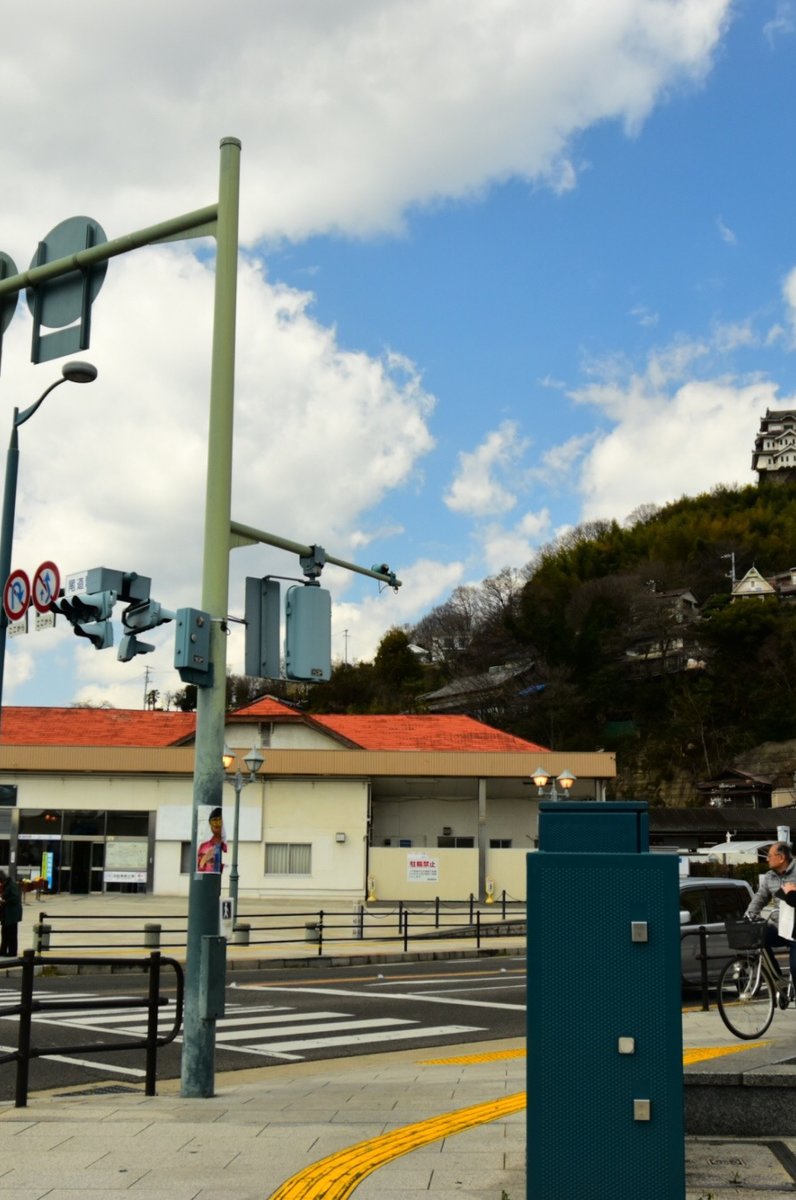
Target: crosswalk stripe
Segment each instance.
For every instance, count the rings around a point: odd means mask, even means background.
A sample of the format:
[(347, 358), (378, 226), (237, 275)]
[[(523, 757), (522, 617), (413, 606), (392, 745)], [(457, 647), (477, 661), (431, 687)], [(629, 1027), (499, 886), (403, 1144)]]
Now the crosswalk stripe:
[[(258, 1030), (262, 1028), (265, 1033), (273, 1035), (280, 1032), (279, 1028), (274, 1030), (273, 1025), (281, 1026), (285, 1021), (296, 1022), (305, 1022), (313, 1020), (325, 1020), (330, 1021), (344, 1018), (350, 1014), (331, 1012), (319, 1012), (315, 1011), (304, 1013), (290, 1011), (289, 1016), (285, 1015), (262, 1017), (247, 1021), (242, 1017), (229, 1018), (225, 1016), (217, 1020), (217, 1039), (219, 1029), (228, 1030), (230, 1037), (244, 1038), (249, 1035), (256, 1036)], [(142, 1033), (146, 1033), (146, 1024), (128, 1027), (130, 1031)]]
[[(303, 1052), (332, 1047), (343, 1049), (348, 1046), (456, 1035), (478, 1031), (483, 1027), (454, 1025), (423, 1026), (415, 1019), (393, 1017), (355, 1018), (349, 1013), (323, 1010), (300, 1012), (287, 1005), (258, 1005), (251, 1007), (231, 1003), (226, 1015), (217, 1020), (215, 1040), (220, 1050), (300, 1062)], [(46, 1006), (33, 1014), (34, 1022), (50, 1026), (61, 1025), (86, 1032), (115, 1033), (121, 1037), (140, 1038), (146, 1035), (147, 1023), (144, 1011), (140, 1006), (99, 1008), (90, 1012), (79, 1008), (47, 1012)], [(174, 1001), (170, 999), (158, 1012), (158, 1024), (161, 1031), (170, 1028), (173, 1020)], [(58, 1000), (102, 999), (98, 993), (57, 994)], [(8, 1016), (6, 1020), (17, 1020), (17, 1016)]]
[(296, 1051), (335, 1046), (358, 1045), (364, 1043), (371, 1043), (423, 1038), (444, 1035), (455, 1035), (478, 1031), (480, 1027), (474, 1027), (453, 1025), (449, 1026), (424, 1027), (413, 1029), (395, 1030), (365, 1033), (346, 1037), (328, 1037), (290, 1042), (260, 1043), (258, 1047), (262, 1050)]
[[(290, 1025), (267, 1031), (270, 1036), (283, 1037), (341, 1030), (363, 1029), (374, 1029), (387, 1027), (415, 1025), (418, 1023), (410, 1020), (397, 1020), (389, 1018), (371, 1018), (367, 1019), (329, 1022), (306, 1025)], [(227, 1030), (220, 1021), (216, 1033), (216, 1042), (259, 1040), (254, 1030)]]

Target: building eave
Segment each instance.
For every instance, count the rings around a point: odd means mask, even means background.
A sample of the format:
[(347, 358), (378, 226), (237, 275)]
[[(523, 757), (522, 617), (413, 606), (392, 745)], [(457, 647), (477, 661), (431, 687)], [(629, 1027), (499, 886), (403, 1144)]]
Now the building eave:
[[(379, 751), (320, 749), (267, 749), (260, 777), (369, 778), (380, 776), (410, 777), (415, 776), (509, 778), (527, 777), (537, 766), (542, 766), (554, 777), (567, 768), (578, 778), (608, 780), (616, 777), (616, 761), (614, 753), (598, 752), (505, 751), (501, 752), (427, 751)], [(0, 770), (8, 774), (96, 775), (119, 776), (141, 775), (175, 777), (193, 775), (194, 747), (157, 749), (24, 746), (2, 746), (0, 750)]]

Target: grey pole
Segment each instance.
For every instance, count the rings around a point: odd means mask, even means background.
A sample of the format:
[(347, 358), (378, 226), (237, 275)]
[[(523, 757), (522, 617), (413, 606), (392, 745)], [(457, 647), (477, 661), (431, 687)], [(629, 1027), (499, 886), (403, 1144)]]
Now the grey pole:
[[(4, 588), (10, 574), (14, 532), (19, 459), (18, 428), (33, 416), (46, 398), (55, 388), (66, 382), (92, 382), (98, 374), (92, 364), (73, 362), (62, 367), (62, 377), (49, 385), (36, 402), (20, 413), (18, 408), (14, 409), (10, 439), (7, 453), (4, 485), (2, 517), (0, 521), (0, 587)], [(2, 704), (8, 620), (4, 606), (0, 606), (0, 722), (2, 718)]]
[(229, 886), (229, 897), (232, 902), (233, 926), (237, 916), (239, 875), (238, 864), (240, 801), (242, 788), (248, 783), (248, 779), (244, 780), (241, 772), (238, 768), (234, 777), (228, 781), (234, 788), (235, 795), (234, 810), (233, 835), (232, 853)]
[(239, 851), (240, 798), (243, 788), (256, 781), (258, 771), (265, 761), (258, 748), (253, 747), (243, 760), (248, 770), (247, 777), (242, 773), (237, 757), (225, 744), (222, 759), (225, 770), (235, 762), (236, 770), (234, 776), (226, 776), (226, 781), (235, 789), (233, 837), (229, 889), (229, 897), (232, 902), (233, 924), (237, 917), (238, 907), (239, 873), (238, 867)]
[(214, 318), (212, 350), (202, 595), (202, 608), (212, 617), (211, 658), (213, 666), (213, 685), (198, 688), (192, 824), (192, 871), (189, 893), (186, 975), (181, 1093), (185, 1097), (210, 1097), (214, 1092), (215, 1019), (200, 1016), (200, 977), (203, 938), (219, 934), (220, 874), (200, 874), (196, 869), (198, 810), (200, 806), (221, 807), (223, 784), (223, 760), (226, 680), (226, 638), (220, 626), (228, 611), (237, 272), (239, 187), (241, 142), (234, 138), (224, 138), (220, 147), (220, 159)]

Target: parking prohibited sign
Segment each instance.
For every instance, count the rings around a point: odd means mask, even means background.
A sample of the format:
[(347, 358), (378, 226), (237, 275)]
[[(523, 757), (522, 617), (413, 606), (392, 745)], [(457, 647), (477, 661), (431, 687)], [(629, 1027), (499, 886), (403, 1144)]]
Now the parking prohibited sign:
[(32, 594), (32, 602), (39, 613), (45, 613), (50, 612), (50, 606), (53, 600), (57, 599), (60, 587), (60, 574), (56, 564), (47, 560), (38, 567), (33, 577)]
[(29, 577), (24, 570), (15, 570), (9, 576), (4, 586), (3, 601), (4, 610), (9, 621), (14, 622), (21, 620), (26, 614), (30, 602), (31, 588)]

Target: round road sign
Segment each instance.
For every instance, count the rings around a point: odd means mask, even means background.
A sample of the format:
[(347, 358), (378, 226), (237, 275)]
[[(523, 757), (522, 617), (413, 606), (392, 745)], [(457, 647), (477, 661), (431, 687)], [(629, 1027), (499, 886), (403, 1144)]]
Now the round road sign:
[(57, 565), (50, 561), (46, 561), (38, 567), (33, 577), (32, 588), (32, 601), (38, 612), (43, 613), (50, 612), (52, 602), (57, 599), (60, 587), (60, 575)]
[(4, 609), (9, 621), (18, 621), (24, 616), (28, 608), (30, 600), (30, 581), (28, 575), (22, 570), (15, 570), (10, 575), (4, 586), (3, 601)]

